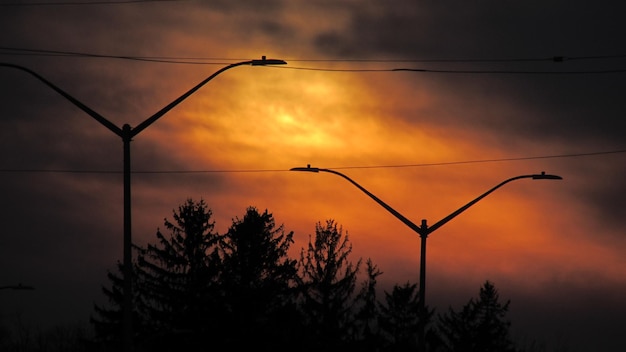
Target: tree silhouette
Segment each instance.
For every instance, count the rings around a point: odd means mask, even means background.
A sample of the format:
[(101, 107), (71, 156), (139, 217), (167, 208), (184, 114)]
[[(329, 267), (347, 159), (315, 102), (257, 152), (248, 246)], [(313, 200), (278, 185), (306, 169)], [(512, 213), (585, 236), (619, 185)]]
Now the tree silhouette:
[(156, 234), (157, 244), (150, 244), (145, 248), (138, 248), (139, 252), (137, 263), (137, 292), (142, 296), (138, 306), (147, 323), (149, 330), (146, 343), (153, 348), (167, 349), (170, 343), (178, 348), (191, 347), (201, 344), (201, 336), (219, 325), (216, 314), (220, 306), (218, 298), (217, 281), (222, 263), (216, 251), (220, 236), (213, 232), (215, 223), (211, 220), (212, 213), (203, 200), (198, 202), (188, 199), (177, 211), (173, 211), (173, 223), (165, 218), (164, 225), (170, 236), (165, 235), (158, 229)]
[[(111, 308), (94, 304), (94, 311), (96, 316), (90, 317), (90, 321), (94, 327), (95, 333), (99, 341), (106, 345), (119, 345), (121, 342), (121, 329), (122, 313), (121, 309), (123, 298), (122, 288), (123, 282), (123, 277), (109, 271), (107, 277), (111, 283), (111, 288), (102, 287), (102, 292), (107, 298), (109, 302), (113, 307)], [(122, 276), (123, 271), (122, 264), (118, 262), (116, 267)]]
[(310, 340), (307, 345), (315, 350), (336, 350), (340, 349), (348, 337), (353, 326), (353, 313), (352, 309), (354, 304), (353, 296), (358, 272), (361, 260), (354, 264), (347, 259), (353, 248), (349, 243), (348, 236), (343, 237), (342, 230), (333, 220), (327, 220), (324, 226), (319, 221), (316, 225), (316, 233), (313, 242), (310, 237), (307, 251), (301, 250), (301, 271), (303, 300), (301, 308), (305, 316)]
[[(315, 223), (315, 236), (309, 236), (308, 246), (301, 250), (299, 261), (291, 259), (288, 254), (293, 241), (293, 232), (285, 233), (283, 225), (277, 226), (271, 213), (248, 206), (242, 219), (235, 218), (225, 234), (215, 234), (212, 213), (203, 200), (196, 202), (190, 199), (173, 211), (173, 220), (164, 219), (164, 232), (156, 231), (156, 243), (144, 247), (134, 246), (137, 256), (134, 266), (133, 289), (135, 345), (138, 351), (209, 350), (224, 347), (236, 350), (252, 345), (257, 349), (279, 351), (343, 351), (348, 350), (371, 351), (416, 351), (419, 320), (419, 297), (416, 284), (394, 285), (392, 292), (384, 291), (384, 301), (377, 300), (377, 279), (382, 273), (371, 260), (366, 261), (367, 275), (359, 291), (355, 291), (361, 260), (351, 262), (352, 247), (342, 228), (333, 220)], [(473, 298), (458, 312), (450, 308), (447, 313), (438, 317), (436, 329), (427, 331), (428, 350), (432, 352), (454, 351), (511, 352), (515, 351), (509, 335), (510, 322), (506, 320), (509, 303), (500, 304), (498, 292), (488, 280), (480, 289), (478, 300)], [(102, 289), (112, 308), (95, 305), (95, 317), (91, 318), (97, 338), (90, 346), (100, 351), (119, 350), (120, 344), (123, 273), (121, 263), (117, 262), (118, 273), (108, 272), (110, 286)], [(425, 324), (429, 325), (434, 312), (428, 309)]]
[[(117, 262), (117, 273), (111, 271), (107, 272), (107, 277), (111, 284), (110, 287), (102, 287), (102, 292), (108, 301), (109, 306), (94, 304), (94, 314), (90, 318), (90, 322), (93, 326), (95, 335), (93, 343), (112, 350), (121, 349), (122, 339), (122, 316), (124, 272), (123, 263)], [(143, 320), (137, 309), (137, 303), (139, 300), (139, 295), (136, 288), (136, 276), (133, 274), (133, 303), (133, 327), (134, 331), (139, 332), (144, 331), (143, 324)], [(133, 250), (138, 250), (134, 246)]]
[[(203, 200), (198, 202), (188, 199), (177, 211), (173, 211), (174, 222), (164, 219), (164, 226), (171, 233), (167, 237), (158, 229), (156, 234), (157, 242), (146, 247), (132, 246), (137, 253), (137, 260), (134, 264), (133, 285), (133, 320), (136, 344), (144, 348), (156, 351), (171, 350), (173, 346), (185, 348), (193, 347), (201, 343), (200, 335), (219, 325), (219, 315), (215, 313), (220, 306), (217, 292), (220, 263), (220, 259), (217, 253), (218, 235), (213, 232), (214, 224), (211, 219), (212, 213)], [(90, 318), (94, 328), (97, 342), (112, 350), (119, 346), (122, 321), (121, 309), (123, 298), (123, 266), (119, 262), (117, 266), (119, 274), (109, 272), (107, 276), (111, 284), (110, 288), (103, 287), (103, 294), (108, 298), (112, 308), (95, 305), (96, 317)]]
[(299, 331), (295, 323), (299, 321), (295, 315), (295, 294), (297, 278), (296, 260), (288, 258), (288, 250), (293, 241), (293, 232), (285, 233), (282, 225), (276, 227), (273, 215), (266, 210), (261, 214), (255, 207), (248, 207), (243, 219), (235, 219), (220, 243), (220, 252), (223, 258), (223, 268), (220, 281), (222, 288), (224, 303), (228, 313), (227, 319), (223, 323), (230, 328), (221, 337), (228, 346), (233, 348), (247, 346), (253, 341), (255, 348), (285, 349), (285, 340), (295, 339)]
[(458, 312), (449, 307), (448, 313), (439, 317), (438, 331), (443, 341), (442, 350), (458, 352), (500, 352), (515, 351), (509, 334), (510, 322), (505, 319), (510, 301), (503, 304), (499, 302), (499, 294), (492, 282), (486, 281), (484, 285), (481, 287), (478, 300), (472, 299)]
[[(385, 291), (385, 301), (380, 306), (381, 313), (380, 320), (380, 326), (386, 341), (386, 350), (393, 351), (415, 351), (418, 345), (417, 344), (419, 321), (419, 297), (416, 284), (406, 283), (401, 286), (396, 283), (391, 293)], [(432, 312), (427, 312), (427, 324), (430, 319)]]
[(367, 277), (363, 283), (360, 291), (356, 298), (356, 303), (359, 307), (356, 312), (355, 317), (355, 328), (353, 340), (355, 340), (354, 347), (361, 351), (378, 351), (382, 343), (382, 339), (380, 335), (379, 321), (380, 311), (376, 293), (377, 279), (382, 273), (370, 258), (366, 262), (366, 267)]

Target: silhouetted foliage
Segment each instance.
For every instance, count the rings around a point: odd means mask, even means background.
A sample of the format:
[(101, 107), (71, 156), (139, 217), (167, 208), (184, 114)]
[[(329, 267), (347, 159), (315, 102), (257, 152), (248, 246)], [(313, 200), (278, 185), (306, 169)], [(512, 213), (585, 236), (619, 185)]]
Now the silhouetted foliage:
[(222, 323), (229, 328), (221, 337), (232, 348), (247, 346), (253, 341), (255, 348), (278, 348), (287, 341), (296, 337), (300, 330), (294, 325), (301, 320), (296, 315), (295, 303), (297, 276), (296, 261), (288, 258), (288, 250), (293, 241), (293, 232), (285, 233), (282, 225), (276, 227), (273, 215), (266, 210), (261, 214), (255, 207), (249, 207), (242, 219), (235, 219), (220, 243), (220, 252), (223, 258), (223, 270), (219, 281), (222, 286), (224, 303), (228, 315)]
[[(420, 321), (419, 308), (419, 293), (415, 284), (407, 283), (401, 286), (396, 284), (391, 293), (385, 291), (385, 302), (380, 304), (381, 315), (380, 318), (380, 326), (384, 337), (386, 341), (385, 346), (387, 351), (415, 351), (418, 347), (418, 330)], [(424, 323), (428, 325), (433, 313), (426, 308), (426, 319)]]
[(122, 313), (121, 309), (123, 300), (123, 294), (122, 290), (123, 284), (123, 274), (122, 263), (118, 262), (117, 267), (121, 277), (111, 272), (107, 272), (107, 276), (112, 286), (109, 288), (103, 287), (102, 292), (107, 297), (109, 302), (115, 308), (109, 308), (98, 305), (94, 305), (94, 309), (96, 317), (91, 316), (90, 320), (94, 327), (96, 334), (101, 341), (109, 344), (121, 342), (121, 329)]
[[(173, 221), (164, 220), (166, 235), (157, 229), (156, 243), (134, 248), (138, 257), (134, 265), (133, 288), (135, 351), (201, 351), (228, 348), (233, 350), (244, 349), (251, 345), (260, 350), (288, 351), (416, 351), (420, 320), (419, 311), (419, 293), (415, 284), (394, 285), (392, 292), (384, 291), (384, 301), (377, 300), (377, 279), (382, 273), (371, 260), (367, 261), (366, 277), (357, 293), (356, 287), (361, 260), (351, 261), (352, 247), (342, 228), (333, 220), (315, 224), (315, 236), (309, 236), (309, 245), (301, 250), (299, 261), (289, 258), (288, 251), (293, 243), (293, 232), (285, 233), (283, 225), (277, 226), (272, 214), (249, 206), (241, 219), (235, 218), (225, 234), (215, 234), (212, 213), (203, 201), (195, 202), (190, 199), (173, 212)], [(496, 288), (488, 281), (480, 289), (479, 299), (472, 299), (458, 312), (450, 308), (446, 314), (439, 316), (436, 329), (427, 329), (426, 340), (429, 352), (457, 351), (514, 352), (509, 333), (510, 324), (505, 318), (510, 303), (500, 304)], [(118, 274), (108, 272), (111, 287), (102, 289), (112, 308), (96, 305), (92, 321), (96, 335), (95, 343), (79, 345), (95, 351), (116, 351), (120, 349), (121, 316), (123, 278), (122, 265), (117, 263)], [(434, 310), (426, 309), (425, 325), (430, 326)]]
[(439, 316), (438, 330), (443, 342), (442, 351), (461, 352), (500, 352), (515, 351), (509, 335), (510, 322), (505, 319), (510, 301), (503, 304), (499, 303), (499, 294), (492, 283), (486, 281), (480, 291), (478, 300), (472, 299), (458, 312), (450, 308), (447, 314)]
[[(156, 235), (158, 242), (145, 248), (133, 246), (137, 254), (137, 260), (134, 264), (133, 285), (133, 324), (135, 335), (135, 343), (138, 349), (147, 348), (154, 350), (170, 350), (170, 343), (183, 348), (183, 341), (190, 346), (196, 345), (199, 336), (217, 324), (212, 308), (218, 306), (216, 283), (220, 262), (217, 252), (218, 235), (213, 232), (214, 224), (211, 219), (211, 212), (203, 201), (195, 202), (190, 199), (173, 212), (174, 222), (164, 219), (164, 226), (171, 234), (167, 237), (158, 229)], [(96, 317), (91, 318), (96, 336), (96, 341), (110, 350), (119, 349), (121, 340), (123, 289), (123, 265), (118, 263), (119, 274), (109, 272), (107, 276), (111, 284), (110, 288), (103, 287), (103, 292), (112, 307), (95, 306)]]
[(354, 347), (361, 351), (378, 351), (383, 342), (379, 327), (379, 319), (380, 313), (376, 290), (378, 276), (383, 274), (372, 261), (371, 259), (367, 259), (366, 266), (367, 278), (362, 284), (362, 288), (356, 298), (356, 302), (358, 306), (355, 316), (355, 329), (353, 338), (354, 342)]
[(158, 242), (139, 249), (136, 278), (138, 283), (137, 290), (142, 299), (137, 303), (146, 326), (143, 330), (145, 345), (163, 350), (168, 349), (169, 341), (174, 341), (176, 348), (194, 347), (204, 343), (202, 336), (219, 325), (215, 315), (220, 306), (217, 279), (222, 264), (217, 252), (217, 247), (220, 237), (213, 232), (214, 224), (211, 218), (212, 213), (203, 200), (196, 203), (190, 199), (173, 212), (174, 222), (164, 219), (164, 225), (170, 236), (164, 235), (159, 229), (156, 234)]
[(361, 260), (354, 264), (349, 261), (348, 257), (352, 250), (347, 235), (343, 238), (342, 229), (332, 220), (327, 220), (325, 226), (318, 222), (316, 226), (316, 232), (314, 240), (310, 238), (306, 254), (302, 249), (301, 258), (301, 272), (303, 301), (301, 305), (310, 339), (306, 344), (314, 349), (335, 350), (340, 348), (345, 343), (353, 328), (353, 297), (358, 272)]
[[(117, 266), (118, 273), (108, 272), (107, 277), (112, 285), (109, 287), (102, 287), (102, 291), (104, 295), (108, 300), (109, 306), (94, 304), (94, 310), (95, 316), (90, 316), (90, 322), (94, 328), (95, 338), (94, 342), (104, 347), (112, 350), (121, 348), (122, 338), (122, 323), (123, 315), (122, 311), (123, 301), (123, 290), (124, 276), (123, 263), (118, 261)], [(139, 300), (139, 295), (136, 289), (136, 276), (133, 274), (133, 300), (135, 303), (133, 306), (133, 325), (134, 331), (142, 331), (143, 320), (137, 310), (137, 303)], [(138, 250), (134, 246), (132, 250)]]

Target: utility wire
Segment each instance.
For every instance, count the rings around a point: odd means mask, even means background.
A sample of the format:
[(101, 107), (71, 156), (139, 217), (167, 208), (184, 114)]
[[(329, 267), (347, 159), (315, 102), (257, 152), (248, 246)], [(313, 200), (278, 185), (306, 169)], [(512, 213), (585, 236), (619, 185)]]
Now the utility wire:
[[(330, 169), (340, 170), (341, 169), (377, 169), (400, 168), (443, 166), (484, 163), (507, 162), (529, 160), (583, 157), (626, 153), (626, 149), (617, 150), (568, 154), (505, 158), (458, 161), (427, 163), (385, 165), (363, 166), (347, 166), (327, 167)], [(197, 174), (220, 173), (254, 173), (277, 172), (285, 172), (290, 170), (280, 169), (234, 169), (230, 170), (164, 170), (160, 171), (156, 170), (134, 171), (130, 172), (134, 174)], [(0, 173), (55, 173), (78, 174), (119, 174), (123, 171), (91, 170), (35, 169), (0, 169)]]
[(567, 154), (553, 155), (537, 156), (523, 157), (509, 158), (485, 159), (462, 161), (441, 162), (431, 163), (409, 164), (392, 165), (370, 166), (344, 166), (329, 168), (332, 169), (362, 169), (385, 168), (400, 168), (419, 167), (442, 166), (454, 165), (471, 164), (483, 163), (506, 162), (529, 160), (563, 158), (580, 157), (584, 157), (602, 155), (626, 153), (626, 149), (620, 150), (597, 152)]
[[(59, 56), (93, 58), (115, 59), (161, 63), (203, 65), (224, 65), (245, 59), (188, 57), (133, 56), (101, 54), (67, 51), (32, 49), (9, 47), (0, 47), (0, 55), (40, 56)], [(596, 60), (619, 59), (626, 58), (626, 55), (620, 54), (616, 55), (604, 55), (571, 57), (561, 56), (528, 58), (488, 59), (289, 59), (288, 62), (335, 63), (350, 63), (354, 64), (361, 63), (449, 63), (504, 63), (527, 62), (549, 62), (560, 63), (566, 61)], [(452, 70), (409, 68), (361, 69), (343, 69), (287, 66), (273, 67), (271, 68), (298, 70), (332, 72), (411, 72), (434, 73), (463, 74), (527, 74), (538, 75), (542, 74), (557, 75), (625, 73), (626, 69), (619, 68), (615, 69), (563, 71), (539, 71), (517, 70)]]
[(126, 4), (139, 3), (162, 2), (177, 2), (190, 1), (188, 0), (116, 0), (114, 1), (74, 1), (40, 2), (16, 2), (0, 3), (0, 7), (4, 6), (7, 7), (15, 7), (38, 6), (62, 6), (85, 5), (111, 5)]
[[(358, 58), (336, 59), (306, 59), (290, 58), (285, 60), (291, 62), (320, 62), (343, 63), (496, 63), (500, 62), (504, 63), (509, 62), (558, 62), (588, 60), (597, 60), (620, 59), (626, 58), (626, 54), (615, 54), (613, 55), (568, 56), (553, 56), (521, 58), (455, 58), (433, 59), (366, 59)], [(187, 60), (197, 60), (203, 63), (212, 64), (216, 61), (225, 61), (234, 62), (248, 60), (249, 58), (182, 57), (172, 56), (146, 56), (124, 55), (100, 54), (81, 52), (53, 50), (35, 49), (12, 47), (0, 47), (0, 50), (9, 51), (8, 55), (35, 55), (68, 56), (87, 57), (102, 58), (156, 60), (164, 60), (175, 63), (188, 63)], [(160, 0), (163, 1), (172, 1), (170, 0)]]
[(599, 74), (622, 73), (626, 72), (626, 69), (617, 69), (595, 70), (565, 71), (530, 71), (518, 70), (520, 71), (512, 70), (443, 70), (421, 69), (411, 69), (402, 68), (398, 69), (391, 69), (390, 71), (398, 72), (399, 71), (434, 73), (442, 73), (465, 74), (518, 74), (541, 75), (564, 75), (587, 74)]
[(339, 69), (313, 68), (286, 66), (281, 67), (273, 67), (277, 69), (287, 69), (313, 71), (336, 72), (411, 72), (434, 73), (463, 74), (518, 74), (541, 75), (562, 75), (585, 74), (598, 74), (621, 73), (626, 72), (626, 69), (587, 70), (573, 71), (537, 71), (515, 70), (449, 70), (427, 69), (398, 68), (386, 69)]
[[(237, 61), (234, 59), (212, 58), (196, 58), (174, 57), (156, 57), (128, 56), (90, 53), (67, 51), (31, 49), (7, 47), (0, 47), (0, 51), (2, 50), (9, 51), (5, 53), (0, 52), (1, 55), (30, 56), (52, 56), (71, 57), (94, 58), (115, 59), (137, 61), (179, 64), (190, 64), (213, 65), (225, 65), (229, 63), (223, 61)], [(213, 62), (217, 60), (222, 62)]]

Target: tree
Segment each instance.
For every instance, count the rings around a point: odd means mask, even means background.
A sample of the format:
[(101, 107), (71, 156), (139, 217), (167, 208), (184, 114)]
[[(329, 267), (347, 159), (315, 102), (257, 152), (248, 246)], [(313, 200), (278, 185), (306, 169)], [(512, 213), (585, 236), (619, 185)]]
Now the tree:
[(370, 258), (366, 263), (366, 267), (367, 277), (363, 283), (360, 291), (356, 298), (356, 302), (359, 307), (355, 315), (355, 335), (353, 339), (356, 340), (355, 345), (361, 351), (378, 351), (382, 343), (379, 329), (379, 319), (380, 311), (376, 293), (377, 279), (382, 273)]
[[(122, 310), (123, 304), (124, 267), (122, 263), (118, 261), (116, 266), (117, 272), (108, 271), (107, 277), (111, 284), (110, 287), (102, 287), (102, 292), (108, 300), (109, 306), (94, 304), (94, 314), (90, 318), (90, 322), (94, 328), (94, 344), (99, 345), (112, 350), (120, 349), (122, 345), (122, 324), (123, 314)], [(139, 296), (136, 286), (136, 275), (132, 274), (133, 296), (133, 331), (141, 333), (144, 330), (143, 325), (143, 319), (139, 314), (137, 308), (139, 300)], [(133, 250), (138, 250), (134, 246)], [(136, 272), (135, 268), (132, 272)]]
[(273, 215), (266, 210), (262, 214), (254, 207), (248, 207), (243, 219), (236, 218), (220, 242), (220, 252), (223, 259), (223, 269), (220, 280), (224, 300), (228, 315), (224, 322), (230, 329), (222, 337), (231, 348), (247, 346), (253, 341), (256, 348), (286, 348), (284, 340), (295, 339), (299, 330), (295, 323), (299, 321), (295, 314), (295, 293), (297, 278), (296, 260), (289, 259), (288, 250), (293, 241), (293, 232), (285, 233), (283, 225), (276, 226)]
[[(387, 350), (392, 351), (412, 351), (416, 350), (418, 346), (417, 342), (420, 316), (419, 311), (419, 296), (416, 285), (408, 282), (401, 286), (396, 284), (391, 293), (385, 291), (385, 299), (384, 303), (380, 305), (381, 314), (380, 321), (380, 326), (387, 343)], [(425, 325), (430, 319), (432, 314), (426, 307), (427, 315)]]
[(492, 282), (486, 281), (480, 291), (478, 300), (472, 299), (458, 312), (450, 308), (447, 314), (439, 317), (438, 331), (443, 341), (443, 351), (466, 352), (498, 352), (515, 351), (509, 332), (510, 323), (506, 318), (510, 301), (503, 304), (499, 302), (499, 294)]
[(301, 251), (301, 272), (303, 301), (301, 306), (306, 319), (307, 328), (311, 333), (311, 340), (307, 345), (314, 349), (339, 350), (353, 327), (353, 296), (361, 260), (354, 264), (349, 261), (348, 257), (352, 250), (347, 234), (343, 238), (342, 229), (332, 220), (327, 220), (325, 226), (317, 222), (314, 242), (310, 237), (307, 252)]
[(138, 292), (142, 295), (139, 304), (141, 312), (149, 323), (152, 336), (148, 338), (148, 344), (165, 349), (171, 341), (178, 348), (184, 347), (182, 339), (190, 347), (200, 343), (202, 335), (218, 326), (219, 316), (219, 305), (217, 287), (221, 262), (216, 248), (221, 237), (214, 232), (214, 222), (211, 217), (213, 213), (202, 199), (198, 203), (190, 199), (173, 212), (173, 222), (165, 218), (164, 225), (170, 236), (165, 235), (158, 229), (156, 234), (157, 244), (150, 244), (145, 248), (139, 248), (137, 267)]
[[(219, 236), (213, 232), (214, 224), (211, 218), (212, 213), (203, 200), (197, 202), (190, 199), (173, 212), (173, 223), (165, 218), (164, 225), (169, 232), (169, 237), (157, 230), (157, 242), (146, 247), (132, 246), (137, 253), (133, 276), (133, 321), (136, 343), (152, 350), (170, 350), (175, 347), (185, 349), (201, 343), (200, 336), (218, 325), (219, 318), (218, 309), (220, 305), (218, 299), (217, 282), (221, 265), (217, 250)], [(91, 319), (96, 331), (97, 340), (111, 348), (115, 347), (121, 331), (121, 309), (123, 297), (123, 271), (122, 264), (118, 263), (119, 275), (109, 271), (108, 278), (111, 283), (111, 288), (102, 288), (114, 308), (110, 309), (95, 305), (96, 317)]]

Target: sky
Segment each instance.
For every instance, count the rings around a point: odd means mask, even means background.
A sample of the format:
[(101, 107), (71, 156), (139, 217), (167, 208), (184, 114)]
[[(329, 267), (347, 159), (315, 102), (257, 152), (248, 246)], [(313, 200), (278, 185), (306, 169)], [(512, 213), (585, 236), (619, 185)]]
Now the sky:
[[(433, 224), (501, 182), (515, 176), (545, 172), (562, 176), (563, 180), (520, 179), (503, 186), (431, 234), (427, 241), (426, 304), (443, 314), (450, 307), (460, 309), (489, 279), (509, 303), (513, 337), (521, 344), (534, 342), (570, 351), (625, 350), (623, 330), (626, 325), (626, 161), (625, 119), (626, 57), (622, 48), (626, 29), (623, 3), (612, 1), (373, 1), (285, 0), (255, 1), (4, 1), (0, 2), (0, 62), (28, 68), (118, 126), (136, 126), (224, 66), (263, 57), (286, 60), (287, 64), (273, 67), (239, 66), (223, 72), (132, 139), (131, 147), (133, 243), (154, 243), (156, 231), (186, 199), (204, 200), (213, 213), (217, 231), (222, 233), (251, 206), (270, 211), (286, 231), (294, 231), (293, 257), (298, 257), (318, 223), (333, 218), (353, 243), (352, 260), (371, 259), (383, 273), (378, 286), (389, 291), (394, 284), (418, 283), (420, 236), (344, 179), (329, 173), (289, 172), (292, 167), (310, 166), (331, 169), (345, 174), (416, 224)], [(0, 65), (0, 223), (0, 286), (22, 284), (36, 287), (33, 291), (1, 290), (0, 319), (5, 324), (51, 326), (87, 322), (95, 304), (107, 304), (100, 287), (109, 284), (105, 276), (122, 258), (122, 142), (120, 137), (27, 72)]]

